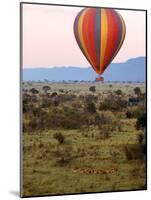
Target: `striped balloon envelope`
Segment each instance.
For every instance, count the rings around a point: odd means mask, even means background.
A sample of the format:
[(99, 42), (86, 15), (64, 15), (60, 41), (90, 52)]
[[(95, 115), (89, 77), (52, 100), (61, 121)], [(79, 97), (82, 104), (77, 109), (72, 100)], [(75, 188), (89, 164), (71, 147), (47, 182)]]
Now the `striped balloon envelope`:
[(126, 28), (125, 23), (122, 17), (118, 12), (113, 9), (93, 8), (86, 8), (79, 12), (75, 19), (74, 24), (74, 34), (77, 42), (81, 50), (97, 74), (101, 75), (112, 61), (117, 54), (121, 47), (123, 43), (125, 36), (126, 32)]

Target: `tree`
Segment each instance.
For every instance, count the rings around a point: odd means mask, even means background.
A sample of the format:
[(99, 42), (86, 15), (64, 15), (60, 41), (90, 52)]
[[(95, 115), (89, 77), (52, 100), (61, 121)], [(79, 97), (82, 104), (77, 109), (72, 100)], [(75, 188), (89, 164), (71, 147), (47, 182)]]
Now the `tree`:
[(134, 89), (134, 93), (138, 96), (140, 96), (141, 92), (141, 91), (140, 87), (135, 87)]
[[(140, 144), (140, 149), (144, 156), (145, 159), (147, 154), (146, 138), (146, 126), (147, 124), (146, 113), (142, 112), (138, 117), (136, 123), (136, 129), (144, 130), (143, 131), (139, 136), (138, 134), (138, 140)], [(144, 131), (144, 135), (143, 133)]]
[(34, 88), (31, 88), (30, 91), (32, 94), (38, 94), (40, 92)]
[(86, 110), (91, 113), (92, 113), (92, 114), (96, 112), (96, 107), (94, 103), (92, 102), (88, 103), (86, 106)]
[(118, 95), (122, 95), (122, 91), (119, 89), (114, 92)]
[(137, 119), (136, 124), (136, 128), (139, 129), (145, 129), (146, 127), (147, 120), (146, 119), (146, 112), (145, 114), (144, 112), (140, 114)]
[(95, 86), (91, 86), (89, 89), (89, 91), (94, 92), (92, 93), (96, 92), (96, 87)]
[(53, 92), (51, 95), (51, 97), (56, 97), (58, 95), (57, 92)]
[(63, 144), (65, 139), (61, 132), (58, 132), (54, 134), (53, 137), (57, 140), (59, 144)]
[(45, 93), (46, 93), (51, 90), (50, 86), (43, 86), (43, 89)]
[(59, 92), (64, 93), (64, 89), (59, 89)]
[(49, 80), (48, 79), (44, 79), (44, 82), (49, 83)]
[(133, 116), (132, 112), (128, 110), (126, 113), (126, 117), (128, 118), (132, 118)]

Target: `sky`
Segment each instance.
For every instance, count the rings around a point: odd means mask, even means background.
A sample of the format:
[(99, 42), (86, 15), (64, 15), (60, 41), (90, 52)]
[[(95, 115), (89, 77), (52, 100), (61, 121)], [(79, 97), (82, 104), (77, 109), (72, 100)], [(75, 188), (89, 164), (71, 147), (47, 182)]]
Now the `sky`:
[[(79, 48), (74, 37), (73, 26), (74, 20), (79, 11), (84, 8), (78, 7), (71, 7), (57, 6), (24, 4), (23, 7), (23, 68), (29, 68), (56, 67), (69, 66), (86, 67), (90, 66), (90, 65)], [(115, 58), (114, 57), (113, 63), (124, 62), (129, 59), (141, 56), (145, 56), (145, 34), (146, 36), (145, 27), (145, 12), (142, 11), (116, 10), (121, 14), (124, 19), (126, 26), (126, 35), (125, 40), (119, 52)]]

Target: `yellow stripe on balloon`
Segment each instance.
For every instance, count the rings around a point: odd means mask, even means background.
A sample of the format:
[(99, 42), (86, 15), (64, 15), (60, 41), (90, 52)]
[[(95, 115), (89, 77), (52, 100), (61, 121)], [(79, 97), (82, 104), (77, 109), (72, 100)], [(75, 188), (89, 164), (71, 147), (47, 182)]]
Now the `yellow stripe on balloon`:
[(107, 15), (105, 10), (103, 9), (101, 9), (101, 19), (102, 19), (104, 20), (100, 20), (101, 24), (101, 32), (100, 36), (101, 34), (100, 43), (101, 47), (100, 56), (100, 72), (103, 72), (103, 63), (105, 55), (106, 48), (107, 44), (107, 30), (108, 32), (107, 27), (108, 29), (107, 25), (108, 27), (107, 20)]
[(83, 25), (83, 21), (85, 13), (89, 10), (87, 9), (85, 10), (84, 10), (79, 18), (78, 25), (78, 33), (81, 44), (84, 51), (86, 55), (86, 56), (90, 62), (92, 66), (92, 64), (93, 63), (90, 56), (89, 55), (84, 41), (82, 29)]

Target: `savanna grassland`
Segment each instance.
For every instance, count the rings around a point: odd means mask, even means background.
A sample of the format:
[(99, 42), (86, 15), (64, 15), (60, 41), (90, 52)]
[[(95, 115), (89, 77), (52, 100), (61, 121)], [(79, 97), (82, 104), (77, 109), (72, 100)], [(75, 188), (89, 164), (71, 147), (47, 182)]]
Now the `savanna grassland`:
[(23, 163), (23, 196), (34, 196), (60, 194), (96, 192), (125, 190), (146, 189), (146, 139), (145, 135), (146, 125), (146, 102), (145, 83), (69, 83), (23, 82), (23, 89)]

